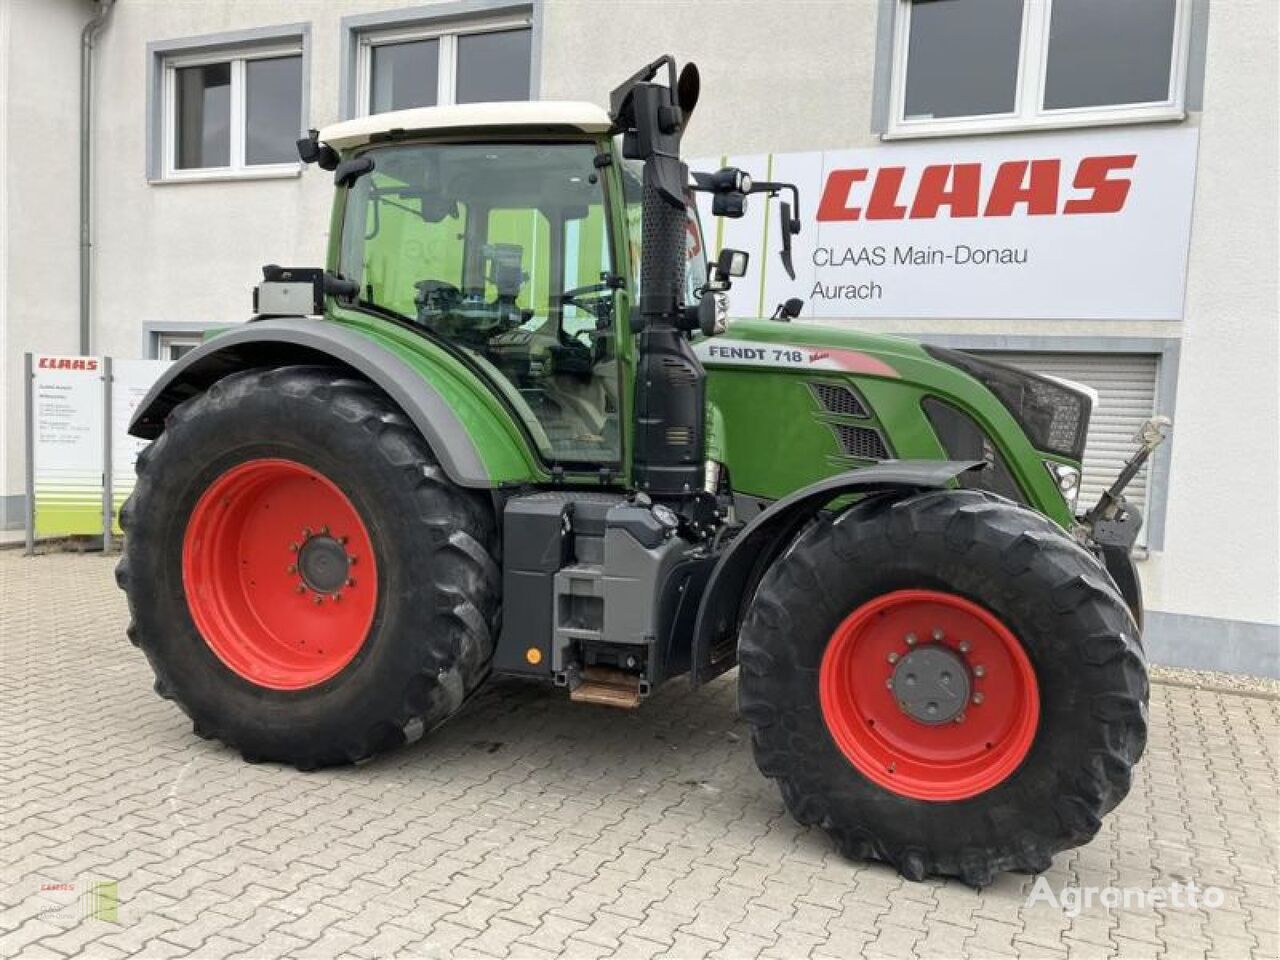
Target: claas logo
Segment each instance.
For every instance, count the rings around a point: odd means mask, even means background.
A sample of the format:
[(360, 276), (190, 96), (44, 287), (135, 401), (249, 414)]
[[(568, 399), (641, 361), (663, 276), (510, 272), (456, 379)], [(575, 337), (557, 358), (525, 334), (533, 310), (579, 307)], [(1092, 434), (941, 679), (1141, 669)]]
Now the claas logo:
[(1061, 159), (1009, 160), (988, 171), (981, 162), (928, 165), (922, 170), (913, 192), (902, 190), (908, 169), (902, 166), (838, 169), (828, 175), (817, 215), (819, 221), (934, 219), (941, 214), (951, 218), (1008, 217), (1018, 210), (1033, 215), (1117, 213), (1124, 207), (1132, 182), (1124, 172), (1135, 167), (1136, 154), (1086, 157), (1080, 160), (1064, 188)]
[(38, 361), (38, 369), (74, 370), (83, 371), (97, 371), (99, 362), (96, 358), (46, 357), (40, 357)]

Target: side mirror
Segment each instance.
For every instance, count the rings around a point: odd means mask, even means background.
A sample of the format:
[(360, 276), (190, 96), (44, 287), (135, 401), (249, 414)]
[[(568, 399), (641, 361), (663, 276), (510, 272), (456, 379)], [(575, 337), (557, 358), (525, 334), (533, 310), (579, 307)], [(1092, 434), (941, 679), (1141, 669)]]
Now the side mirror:
[(802, 312), (804, 305), (804, 301), (798, 298), (790, 298), (778, 305), (771, 319), (783, 322), (788, 322), (798, 317)]
[(800, 233), (801, 225), (799, 219), (793, 218), (791, 204), (783, 200), (780, 204), (781, 236), (781, 257), (784, 268), (791, 280), (795, 281), (795, 272), (793, 267), (791, 237)]
[(749, 255), (747, 251), (725, 248), (719, 253), (715, 266), (716, 271), (725, 277), (741, 277), (745, 275), (748, 267)]

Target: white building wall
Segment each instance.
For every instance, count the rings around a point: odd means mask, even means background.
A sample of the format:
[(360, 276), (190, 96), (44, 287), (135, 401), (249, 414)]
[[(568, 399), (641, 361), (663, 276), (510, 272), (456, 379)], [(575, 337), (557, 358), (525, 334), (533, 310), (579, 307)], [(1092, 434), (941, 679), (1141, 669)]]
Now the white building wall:
[(338, 120), (340, 23), (343, 16), (406, 5), (390, 1), (323, 3), (300, 0), (226, 0), (204, 3), (170, 3), (153, 0), (119, 0), (100, 43), (99, 154), (94, 173), (98, 200), (97, 281), (94, 300), (97, 349), (115, 356), (138, 356), (144, 348), (145, 323), (233, 323), (249, 318), (252, 292), (263, 264), (305, 265), (321, 263), (326, 250), (331, 177), (318, 169), (279, 179), (168, 183), (147, 181), (147, 43), (297, 23), (310, 23), (309, 123), (316, 128)]
[(0, 503), (6, 520), (21, 520), (24, 481), (24, 397), (23, 354), (28, 351), (78, 353), (79, 65), (80, 31), (90, 8), (80, 0), (0, 0), (0, 71), (5, 77), (0, 83), (0, 343), (3, 360), (0, 391)]
[(1212, 4), (1197, 181), (1171, 471), (1165, 552), (1145, 565), (1144, 578), (1153, 608), (1174, 613), (1275, 624), (1278, 620), (1280, 509), (1276, 478), (1280, 475), (1280, 356), (1277, 270), (1280, 254), (1277, 231), (1278, 143), (1278, 6), (1270, 0), (1234, 0)]

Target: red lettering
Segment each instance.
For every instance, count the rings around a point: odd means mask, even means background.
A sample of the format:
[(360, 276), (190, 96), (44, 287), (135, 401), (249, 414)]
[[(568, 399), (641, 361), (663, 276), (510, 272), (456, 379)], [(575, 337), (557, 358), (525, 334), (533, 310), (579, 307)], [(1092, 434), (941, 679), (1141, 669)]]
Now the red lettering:
[(39, 369), (96, 371), (98, 367), (98, 360), (93, 358), (73, 358), (40, 356), (36, 365)]
[(868, 170), (856, 168), (834, 170), (829, 174), (817, 213), (817, 220), (822, 221), (851, 221), (859, 219), (861, 212), (860, 208), (849, 205), (851, 188), (854, 184), (866, 180)]
[(930, 165), (924, 169), (910, 214), (911, 219), (930, 219), (936, 217), (939, 210), (943, 205), (950, 206), (952, 218), (969, 218), (978, 216), (979, 198), (981, 182), (981, 165), (977, 163)]
[(903, 219), (907, 212), (905, 207), (897, 204), (897, 199), (905, 173), (906, 167), (885, 167), (878, 171), (866, 212), (866, 219), (871, 220), (888, 220)]
[[(1001, 164), (997, 171), (984, 213), (988, 217), (1009, 217), (1017, 204), (1025, 204), (1028, 215), (1051, 215), (1057, 213), (1058, 191), (1061, 163), (1057, 158), (1031, 161), (1009, 161)], [(1030, 172), (1029, 183), (1026, 176), (1029, 168)]]
[(1124, 207), (1131, 184), (1131, 179), (1109, 179), (1108, 174), (1115, 170), (1132, 169), (1136, 162), (1136, 154), (1083, 158), (1079, 164), (1073, 183), (1074, 188), (1088, 190), (1091, 194), (1086, 198), (1074, 199), (1067, 202), (1062, 210), (1066, 214), (1089, 213), (1116, 213)]

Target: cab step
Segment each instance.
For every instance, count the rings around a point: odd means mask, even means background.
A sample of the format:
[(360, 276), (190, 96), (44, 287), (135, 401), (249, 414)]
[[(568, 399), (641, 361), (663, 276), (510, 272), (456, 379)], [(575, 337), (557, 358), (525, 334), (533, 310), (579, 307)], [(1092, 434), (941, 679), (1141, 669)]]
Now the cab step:
[(628, 709), (633, 709), (639, 706), (641, 699), (641, 678), (615, 669), (603, 667), (588, 667), (582, 671), (582, 681), (570, 691), (570, 699), (575, 702), (591, 703)]

